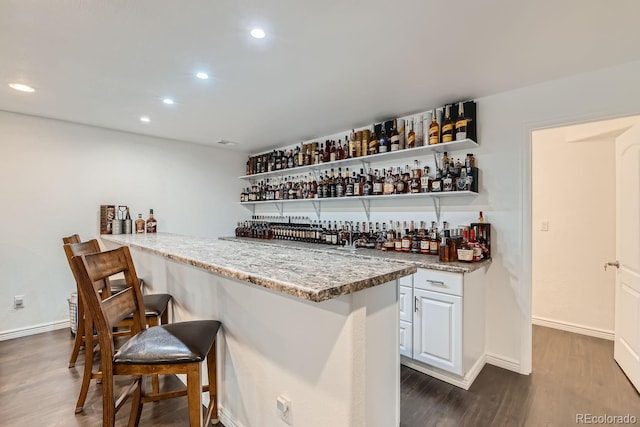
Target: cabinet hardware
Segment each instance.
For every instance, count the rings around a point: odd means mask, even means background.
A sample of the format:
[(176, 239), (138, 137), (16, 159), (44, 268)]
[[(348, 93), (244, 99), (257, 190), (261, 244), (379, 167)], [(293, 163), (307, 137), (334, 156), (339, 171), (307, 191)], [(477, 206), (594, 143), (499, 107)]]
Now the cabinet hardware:
[(418, 308), (419, 300), (417, 296), (415, 297), (414, 298), (414, 311), (417, 312), (418, 310)]
[(426, 281), (430, 284), (434, 286), (441, 287), (447, 287), (444, 282), (440, 281), (436, 281), (427, 279)]

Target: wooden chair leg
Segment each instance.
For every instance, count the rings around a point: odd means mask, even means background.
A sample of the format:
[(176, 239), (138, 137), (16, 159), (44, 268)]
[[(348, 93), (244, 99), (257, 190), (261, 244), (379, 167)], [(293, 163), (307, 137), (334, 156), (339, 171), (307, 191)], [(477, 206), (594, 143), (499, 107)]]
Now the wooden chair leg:
[(158, 374), (154, 374), (151, 376), (152, 382), (152, 390), (153, 394), (159, 394), (159, 378)]
[(216, 358), (216, 343), (215, 340), (206, 358), (208, 377), (209, 393), (210, 401), (208, 407), (204, 425), (207, 426), (210, 420), (212, 424), (218, 424), (218, 413), (217, 390), (217, 381)]
[(187, 369), (187, 386), (188, 408), (189, 413), (190, 427), (202, 427), (202, 390), (200, 370), (200, 363), (191, 363)]
[(114, 392), (113, 373), (110, 361), (105, 363), (101, 360), (101, 368), (103, 375), (102, 389), (103, 411), (103, 427), (115, 427), (116, 406)]
[[(90, 383), (92, 377), (93, 363), (93, 358), (94, 354), (93, 349), (93, 328), (92, 323), (88, 318), (84, 323), (84, 333), (85, 337), (91, 337), (90, 341), (85, 339), (85, 353), (84, 368), (81, 386), (75, 410), (75, 414), (82, 412), (85, 401), (87, 396)], [(81, 334), (78, 329), (78, 335)]]
[(68, 367), (71, 368), (75, 367), (80, 348), (84, 345), (84, 332), (85, 334), (84, 325), (84, 313), (83, 304), (82, 304), (80, 295), (78, 292), (76, 314), (77, 312), (77, 324), (76, 333), (73, 350), (70, 358)]
[(137, 427), (140, 419), (143, 405), (142, 400), (143, 377), (141, 377), (132, 395), (132, 404), (130, 416), (129, 421), (129, 427)]

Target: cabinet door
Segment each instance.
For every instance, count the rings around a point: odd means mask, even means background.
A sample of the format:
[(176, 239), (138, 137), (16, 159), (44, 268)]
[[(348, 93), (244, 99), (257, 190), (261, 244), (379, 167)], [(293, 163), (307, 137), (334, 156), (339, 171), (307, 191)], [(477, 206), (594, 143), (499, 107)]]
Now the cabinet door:
[(400, 321), (400, 354), (407, 357), (411, 358), (413, 351), (413, 332), (412, 323), (404, 321)]
[(409, 287), (399, 286), (399, 302), (400, 316), (400, 320), (408, 322), (413, 322), (413, 312), (412, 307), (413, 301), (413, 289)]
[(413, 327), (414, 331), (414, 341), (413, 358), (419, 361), (455, 374), (462, 375), (462, 297), (419, 289), (414, 289), (415, 306)]

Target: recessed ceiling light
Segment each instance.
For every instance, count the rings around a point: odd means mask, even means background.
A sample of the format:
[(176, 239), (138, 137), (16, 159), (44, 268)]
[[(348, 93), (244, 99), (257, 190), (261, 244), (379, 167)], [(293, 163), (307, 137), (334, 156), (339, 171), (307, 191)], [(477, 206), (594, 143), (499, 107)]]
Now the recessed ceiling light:
[(147, 116), (141, 116), (140, 119), (141, 122), (148, 123), (150, 122), (150, 118)]
[(169, 105), (174, 105), (175, 102), (174, 101), (172, 98), (164, 98), (163, 101), (164, 104)]
[(215, 142), (218, 144), (228, 146), (233, 146), (238, 144), (239, 143), (227, 140), (219, 140)]
[(209, 75), (205, 72), (197, 72), (196, 75), (197, 78), (205, 80), (209, 78)]
[(35, 89), (33, 87), (26, 85), (18, 83), (10, 83), (9, 86), (14, 89), (19, 91), (31, 93), (31, 92), (35, 92)]
[(265, 37), (265, 35), (266, 35), (264, 30), (260, 28), (255, 28), (250, 31), (251, 36), (257, 39), (261, 39)]

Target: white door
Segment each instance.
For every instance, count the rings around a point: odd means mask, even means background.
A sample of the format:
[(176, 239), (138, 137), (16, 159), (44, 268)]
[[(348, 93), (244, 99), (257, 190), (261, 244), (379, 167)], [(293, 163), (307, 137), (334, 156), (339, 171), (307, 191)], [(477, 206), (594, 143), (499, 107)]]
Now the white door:
[(414, 296), (416, 303), (413, 326), (414, 330), (414, 339), (413, 358), (419, 361), (456, 374), (462, 375), (462, 297), (419, 289), (414, 289)]
[(636, 388), (640, 391), (640, 126), (634, 126), (616, 139), (616, 209), (617, 213), (616, 230), (616, 249), (619, 266), (616, 276), (615, 339), (614, 346), (614, 358)]

